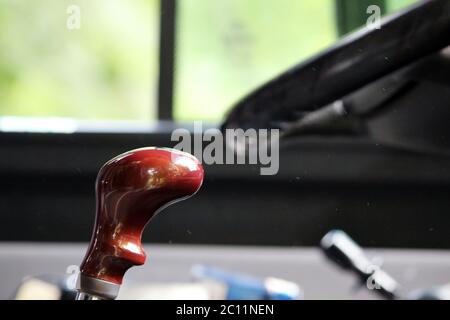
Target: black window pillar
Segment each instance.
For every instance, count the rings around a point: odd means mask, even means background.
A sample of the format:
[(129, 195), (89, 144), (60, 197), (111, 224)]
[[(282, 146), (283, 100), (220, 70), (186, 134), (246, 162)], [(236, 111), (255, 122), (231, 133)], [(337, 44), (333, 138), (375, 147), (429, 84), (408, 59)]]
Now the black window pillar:
[(159, 52), (159, 71), (157, 104), (158, 108), (158, 120), (173, 120), (173, 99), (174, 77), (175, 40), (176, 24), (176, 0), (160, 0), (160, 36), (159, 43), (160, 47)]

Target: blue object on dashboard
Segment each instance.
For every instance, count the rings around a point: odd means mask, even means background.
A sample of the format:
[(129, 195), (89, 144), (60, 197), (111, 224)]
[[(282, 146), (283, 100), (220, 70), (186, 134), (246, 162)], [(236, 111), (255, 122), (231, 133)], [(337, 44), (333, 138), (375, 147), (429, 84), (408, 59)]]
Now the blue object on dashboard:
[(292, 282), (274, 278), (268, 278), (262, 279), (247, 275), (230, 272), (223, 270), (219, 268), (201, 265), (197, 265), (192, 268), (192, 274), (196, 279), (205, 280), (210, 280), (222, 283), (227, 286), (227, 291), (226, 300), (290, 300), (301, 299), (303, 296), (301, 291), (298, 285)]

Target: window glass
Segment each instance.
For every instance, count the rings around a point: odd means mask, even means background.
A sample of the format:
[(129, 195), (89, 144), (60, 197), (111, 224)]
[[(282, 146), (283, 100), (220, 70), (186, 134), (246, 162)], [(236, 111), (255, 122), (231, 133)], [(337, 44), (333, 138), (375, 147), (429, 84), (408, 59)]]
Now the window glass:
[(159, 1), (153, 0), (0, 0), (0, 102), (0, 116), (70, 117), (84, 119), (109, 119), (148, 120), (155, 117), (156, 104), (155, 100), (158, 69), (158, 58)]
[(178, 120), (190, 120), (197, 119), (220, 121), (231, 106), (250, 91), (283, 71), (333, 43), (337, 37), (335, 17), (335, 0), (305, 1), (281, 0), (224, 0), (216, 1), (194, 0), (178, 0), (177, 11), (176, 72), (175, 76), (174, 117)]
[(417, 2), (417, 0), (387, 0), (386, 5), (387, 12), (390, 13), (404, 8), (414, 3), (415, 2)]

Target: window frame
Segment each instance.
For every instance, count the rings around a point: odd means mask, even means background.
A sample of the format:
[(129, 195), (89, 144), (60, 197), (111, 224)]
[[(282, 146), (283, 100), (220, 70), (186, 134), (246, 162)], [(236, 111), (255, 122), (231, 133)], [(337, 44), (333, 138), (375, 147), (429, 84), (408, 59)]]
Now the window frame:
[(157, 120), (173, 121), (173, 102), (175, 62), (176, 23), (176, 0), (160, 0), (160, 25), (159, 48), (159, 73), (158, 80), (157, 113)]

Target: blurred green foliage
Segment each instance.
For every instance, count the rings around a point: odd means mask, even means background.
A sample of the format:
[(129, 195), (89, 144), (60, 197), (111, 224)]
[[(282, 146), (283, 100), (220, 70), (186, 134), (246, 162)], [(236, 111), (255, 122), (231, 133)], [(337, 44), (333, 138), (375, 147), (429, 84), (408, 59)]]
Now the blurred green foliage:
[[(121, 119), (148, 120), (155, 117), (155, 92), (157, 75), (158, 55), (159, 4), (156, 0), (0, 0), (0, 114), (20, 116), (61, 116), (91, 119)], [(65, 24), (69, 16), (66, 9), (73, 3), (81, 8), (81, 28), (77, 30), (69, 30)]]
[(398, 10), (408, 6), (415, 2), (417, 2), (417, 0), (387, 0), (387, 11), (390, 13)]
[(175, 118), (185, 120), (204, 119), (214, 121), (222, 119), (225, 112), (236, 102), (250, 91), (283, 71), (334, 42), (336, 37), (334, 10), (334, 0), (305, 0), (301, 1), (285, 0), (227, 0), (215, 1), (193, 0), (180, 0), (178, 7), (176, 61), (175, 105), (174, 108)]
[[(117, 119), (146, 121), (156, 118), (156, 97), (158, 68), (159, 14), (159, 0), (0, 0), (0, 115), (73, 117), (84, 119)], [(178, 0), (174, 110), (175, 120), (201, 120), (220, 121), (231, 106), (249, 92), (280, 73), (333, 43), (337, 38), (334, 0)], [(81, 10), (81, 30), (69, 30), (66, 26), (69, 5), (78, 5)], [(405, 6), (415, 0), (387, 0), (387, 7), (389, 12)]]

